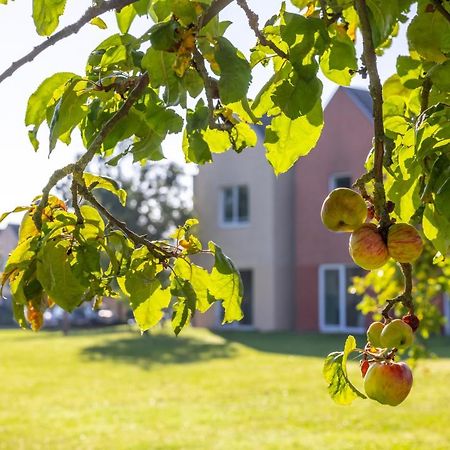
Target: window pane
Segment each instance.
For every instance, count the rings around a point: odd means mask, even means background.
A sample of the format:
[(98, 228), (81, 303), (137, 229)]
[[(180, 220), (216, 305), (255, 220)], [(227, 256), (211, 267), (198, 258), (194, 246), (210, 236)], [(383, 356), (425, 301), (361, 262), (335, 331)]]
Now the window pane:
[(343, 176), (341, 177), (335, 177), (335, 182), (334, 180), (335, 188), (345, 187), (350, 188), (351, 188), (352, 181), (350, 176)]
[(242, 270), (240, 272), (243, 284), (243, 301), (241, 306), (243, 311), (244, 317), (239, 323), (245, 325), (253, 325), (253, 304), (253, 279), (251, 270)]
[(339, 325), (339, 271), (335, 269), (329, 269), (324, 272), (325, 286), (325, 325)]
[(360, 311), (356, 309), (357, 304), (361, 301), (361, 296), (354, 294), (348, 292), (348, 287), (352, 285), (352, 278), (356, 276), (361, 276), (365, 273), (362, 269), (355, 267), (346, 268), (346, 327), (364, 327), (364, 318)]
[(248, 221), (249, 211), (249, 207), (248, 190), (247, 186), (239, 186), (238, 189), (238, 221), (240, 222), (244, 222)]
[(223, 221), (226, 222), (232, 222), (233, 220), (233, 189), (231, 188), (224, 188), (223, 191)]

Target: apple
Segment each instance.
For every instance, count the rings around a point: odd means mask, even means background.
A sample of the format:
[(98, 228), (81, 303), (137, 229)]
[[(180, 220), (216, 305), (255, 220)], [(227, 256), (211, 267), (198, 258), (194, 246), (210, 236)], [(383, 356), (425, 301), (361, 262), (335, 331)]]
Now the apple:
[(384, 327), (384, 323), (376, 321), (378, 322), (373, 322), (369, 327), (367, 331), (367, 338), (369, 343), (374, 347), (380, 348), (382, 347), (381, 343), (380, 338), (381, 333)]
[(396, 319), (385, 325), (382, 331), (380, 337), (380, 341), (383, 348), (392, 348), (403, 349), (407, 348), (412, 344), (414, 335), (411, 327), (401, 319)]
[(387, 245), (390, 256), (397, 261), (401, 263), (412, 263), (419, 257), (423, 249), (423, 242), (417, 230), (411, 225), (404, 223), (398, 223), (390, 226), (388, 232), (387, 241)]
[(349, 232), (353, 231), (363, 224), (367, 217), (367, 207), (365, 202), (361, 195), (354, 191), (348, 188), (336, 188), (326, 198), (323, 203), (321, 211), (321, 219), (326, 228), (332, 231), (339, 232)]
[(420, 320), (419, 319), (416, 315), (410, 313), (402, 317), (402, 320), (406, 323), (412, 328), (413, 332), (416, 332), (420, 324)]
[(349, 252), (354, 262), (363, 268), (368, 270), (377, 269), (383, 266), (389, 259), (389, 255), (387, 247), (375, 224), (368, 223), (361, 226), (351, 234), (349, 242)]
[(382, 404), (396, 406), (405, 400), (411, 389), (413, 382), (413, 378), (411, 370), (406, 363), (402, 362), (398, 363), (392, 362), (376, 362), (371, 364), (364, 378), (364, 388), (368, 397)]

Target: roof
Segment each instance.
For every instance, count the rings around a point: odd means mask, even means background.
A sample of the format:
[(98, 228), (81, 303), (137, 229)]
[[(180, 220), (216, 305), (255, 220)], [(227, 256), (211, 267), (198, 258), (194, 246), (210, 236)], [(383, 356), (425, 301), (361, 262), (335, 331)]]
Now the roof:
[(368, 90), (364, 89), (350, 88), (342, 88), (344, 91), (359, 108), (368, 118), (372, 119), (373, 115), (372, 114), (372, 99)]

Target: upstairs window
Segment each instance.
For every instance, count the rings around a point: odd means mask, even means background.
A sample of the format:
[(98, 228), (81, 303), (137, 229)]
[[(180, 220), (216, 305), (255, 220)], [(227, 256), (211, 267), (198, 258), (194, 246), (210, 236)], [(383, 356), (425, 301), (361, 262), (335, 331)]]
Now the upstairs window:
[(226, 187), (221, 189), (220, 214), (220, 220), (223, 225), (237, 225), (249, 223), (249, 203), (248, 186), (234, 186), (232, 187)]
[(334, 174), (330, 177), (329, 186), (329, 190), (331, 191), (337, 188), (351, 188), (352, 186), (352, 178), (350, 175), (346, 174)]

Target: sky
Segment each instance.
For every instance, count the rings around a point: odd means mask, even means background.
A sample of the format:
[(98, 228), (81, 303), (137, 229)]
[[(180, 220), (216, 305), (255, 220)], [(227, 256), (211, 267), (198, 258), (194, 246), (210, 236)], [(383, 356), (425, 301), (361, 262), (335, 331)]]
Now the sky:
[[(11, 77), (0, 83), (0, 98), (2, 104), (0, 110), (0, 213), (10, 210), (19, 205), (28, 205), (35, 196), (39, 194), (54, 170), (72, 161), (75, 155), (83, 150), (80, 140), (75, 129), (73, 143), (68, 147), (63, 144), (59, 144), (48, 159), (47, 131), (44, 123), (38, 136), (42, 146), (36, 154), (28, 140), (24, 119), (27, 102), (29, 97), (44, 79), (58, 71), (68, 71), (82, 74), (88, 53), (112, 32), (117, 32), (115, 17), (111, 12), (101, 16), (109, 26), (107, 31), (88, 24), (76, 35), (71, 36), (45, 51), (32, 62), (23, 66)], [(11, 2), (6, 6), (0, 5), (0, 46), (1, 51), (0, 72), (4, 71), (11, 63), (24, 55), (43, 40), (35, 31), (31, 15), (31, 2)], [(230, 20), (234, 23), (228, 30), (226, 36), (240, 49), (248, 55), (248, 49), (255, 44), (255, 37), (249, 28), (245, 17), (238, 7), (231, 5), (221, 13), (221, 20)], [(395, 71), (395, 61), (398, 54), (407, 54), (406, 40), (403, 29), (392, 47), (380, 61), (379, 70), (383, 81)], [(58, 30), (77, 20), (92, 2), (88, 0), (68, 0), (65, 14), (62, 18)], [(250, 7), (259, 15), (261, 25), (267, 19), (272, 16), (280, 2), (248, 0)], [(164, 152), (168, 158), (182, 162), (181, 136), (170, 135), (164, 146)], [(266, 80), (266, 73), (256, 70), (249, 93), (250, 98), (257, 93)], [(129, 33), (138, 35), (152, 25), (143, 21), (133, 25)], [(324, 101), (328, 101), (337, 86), (332, 83), (324, 80)], [(367, 81), (356, 76), (352, 83), (354, 87), (367, 87)], [(15, 222), (20, 221), (20, 214), (9, 218), (0, 227), (10, 221)]]

